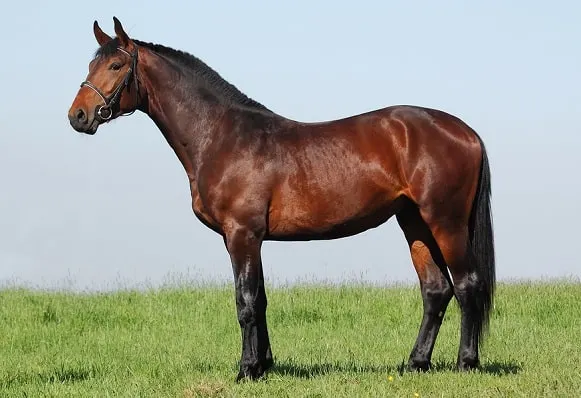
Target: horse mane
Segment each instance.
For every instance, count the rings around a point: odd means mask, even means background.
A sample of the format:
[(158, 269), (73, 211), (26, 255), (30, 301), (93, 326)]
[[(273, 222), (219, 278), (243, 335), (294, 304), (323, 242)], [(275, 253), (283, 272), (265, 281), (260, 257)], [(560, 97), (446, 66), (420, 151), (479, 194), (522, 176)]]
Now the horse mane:
[[(192, 81), (194, 85), (193, 89), (199, 88), (200, 82), (215, 95), (231, 103), (262, 111), (271, 112), (268, 108), (256, 101), (248, 97), (237, 88), (223, 78), (213, 69), (198, 58), (184, 51), (178, 50), (159, 44), (150, 43), (132, 39), (137, 45), (142, 46), (156, 53), (173, 61), (177, 64), (193, 74), (197, 78)], [(119, 39), (116, 37), (96, 50), (95, 57), (103, 56), (104, 57), (112, 55), (116, 53), (119, 46)]]

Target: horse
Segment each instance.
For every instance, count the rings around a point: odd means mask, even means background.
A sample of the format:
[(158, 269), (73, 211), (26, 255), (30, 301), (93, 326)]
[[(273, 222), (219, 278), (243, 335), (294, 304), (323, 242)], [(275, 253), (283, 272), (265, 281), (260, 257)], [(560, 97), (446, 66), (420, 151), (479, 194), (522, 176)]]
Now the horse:
[(336, 120), (306, 123), (283, 117), (245, 95), (197, 57), (174, 48), (130, 38), (117, 18), (113, 17), (115, 38), (104, 33), (95, 20), (92, 31), (99, 46), (89, 65), (89, 71), (68, 112), (69, 124), (78, 132), (93, 135), (101, 125), (139, 110), (149, 116), (161, 132), (183, 166), (189, 182), (194, 215), (206, 226), (222, 236), (233, 270), (237, 317), (242, 337), (239, 371), (235, 381), (255, 380), (263, 376), (274, 364), (266, 318), (267, 304), (261, 250), (263, 241), (301, 241), (345, 238), (379, 226), (394, 216), (404, 233), (419, 282), (423, 306), (423, 313), (418, 335), (407, 363), (409, 371), (426, 371), (430, 369), (432, 352), (446, 309), (452, 297), (459, 303), (461, 332), (456, 365), (460, 372), (480, 367), (479, 350), (489, 326), (495, 288), (495, 259), (491, 204), (491, 181), (489, 161), (482, 138), (460, 118), (440, 110), (410, 105), (396, 105)]

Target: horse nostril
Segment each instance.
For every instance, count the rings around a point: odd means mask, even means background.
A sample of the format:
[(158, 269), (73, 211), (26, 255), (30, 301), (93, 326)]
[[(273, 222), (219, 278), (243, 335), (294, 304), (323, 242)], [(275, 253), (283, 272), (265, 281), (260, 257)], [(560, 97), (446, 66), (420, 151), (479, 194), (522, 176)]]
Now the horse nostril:
[(78, 109), (76, 113), (77, 120), (80, 122), (84, 123), (87, 121), (87, 117), (85, 112), (81, 109)]

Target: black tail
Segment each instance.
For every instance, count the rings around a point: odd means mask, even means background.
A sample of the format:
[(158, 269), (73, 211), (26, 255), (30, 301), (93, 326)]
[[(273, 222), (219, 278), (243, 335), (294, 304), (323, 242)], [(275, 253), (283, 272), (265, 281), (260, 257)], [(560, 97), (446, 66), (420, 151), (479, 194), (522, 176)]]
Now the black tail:
[(480, 338), (487, 329), (489, 322), (493, 301), (496, 280), (495, 269), (495, 257), (492, 216), (491, 207), (491, 183), (489, 162), (485, 147), (480, 137), (478, 137), (480, 141), (482, 153), (482, 157), (480, 175), (478, 189), (473, 204), (471, 217), (470, 230), (471, 245), (477, 266), (478, 277), (482, 282), (482, 289), (479, 291), (478, 304), (480, 315), (480, 324), (479, 332)]

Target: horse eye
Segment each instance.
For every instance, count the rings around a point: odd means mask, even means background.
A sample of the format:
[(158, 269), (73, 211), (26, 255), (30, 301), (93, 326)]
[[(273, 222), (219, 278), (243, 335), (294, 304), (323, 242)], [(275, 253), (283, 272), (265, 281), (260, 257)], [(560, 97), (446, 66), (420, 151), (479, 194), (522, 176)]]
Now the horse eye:
[(110, 69), (113, 70), (117, 71), (118, 70), (122, 67), (121, 66), (119, 63), (114, 63), (110, 65)]

